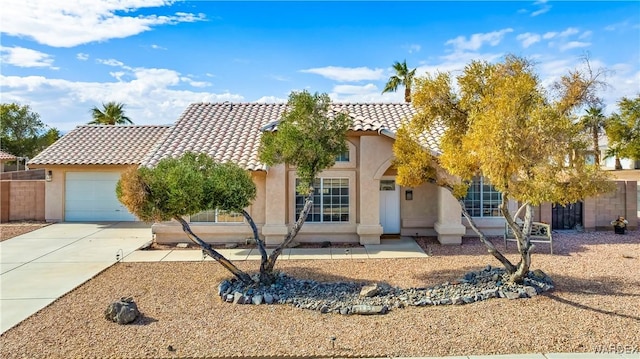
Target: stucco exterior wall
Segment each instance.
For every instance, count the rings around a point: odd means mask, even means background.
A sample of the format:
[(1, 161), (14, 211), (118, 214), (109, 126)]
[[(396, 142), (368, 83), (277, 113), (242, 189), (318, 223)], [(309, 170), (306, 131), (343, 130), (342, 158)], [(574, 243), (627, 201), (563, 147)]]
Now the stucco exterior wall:
[[(406, 236), (436, 236), (434, 226), (438, 219), (438, 187), (433, 184), (424, 184), (418, 187), (408, 188), (401, 188), (401, 235)], [(406, 190), (412, 191), (413, 200), (406, 200)]]

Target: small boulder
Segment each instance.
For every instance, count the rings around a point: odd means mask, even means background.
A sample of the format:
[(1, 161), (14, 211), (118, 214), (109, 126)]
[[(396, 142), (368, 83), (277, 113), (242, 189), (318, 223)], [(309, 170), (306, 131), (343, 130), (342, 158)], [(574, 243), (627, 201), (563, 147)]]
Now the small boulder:
[(374, 285), (369, 285), (363, 286), (360, 292), (360, 297), (373, 297), (377, 295), (379, 291), (379, 288), (377, 284), (372, 284)]
[(115, 322), (121, 325), (128, 324), (134, 321), (140, 314), (137, 306), (132, 297), (124, 297), (119, 300), (112, 303), (106, 308), (105, 313), (105, 317), (107, 320)]
[(523, 290), (526, 295), (527, 296), (531, 298), (537, 295), (538, 294), (536, 288), (531, 286), (527, 286), (523, 287)]
[(258, 294), (259, 295), (254, 295), (252, 298), (252, 304), (257, 305), (259, 305), (263, 303), (263, 296)]
[(351, 307), (350, 314), (365, 315), (371, 315), (386, 314), (388, 311), (388, 307), (381, 305), (355, 305)]
[(243, 294), (237, 291), (233, 293), (233, 304), (244, 304), (243, 298)]

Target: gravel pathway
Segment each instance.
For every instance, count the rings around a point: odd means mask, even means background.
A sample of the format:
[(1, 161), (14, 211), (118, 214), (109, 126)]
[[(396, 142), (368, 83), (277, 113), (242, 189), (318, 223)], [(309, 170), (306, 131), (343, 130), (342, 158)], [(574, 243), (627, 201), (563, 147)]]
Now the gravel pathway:
[[(470, 304), (396, 308), (385, 315), (366, 316), (334, 314), (296, 308), (290, 305), (236, 305), (222, 302), (217, 294), (218, 284), (229, 276), (219, 264), (210, 261), (202, 262), (119, 263), (0, 336), (0, 358), (145, 357), (287, 357), (428, 356), (557, 352), (592, 352), (597, 348), (615, 345), (636, 351), (640, 349), (640, 231), (633, 231), (624, 236), (607, 233), (560, 234), (554, 235), (554, 255), (548, 254), (548, 248), (540, 243), (533, 257), (533, 269), (540, 268), (554, 280), (555, 290), (534, 297), (511, 300), (495, 298)], [(327, 282), (377, 283), (404, 288), (424, 288), (456, 280), (468, 272), (499, 265), (475, 239), (465, 239), (462, 246), (444, 247), (431, 240), (425, 241), (433, 256), (427, 258), (370, 260), (279, 261), (277, 268), (291, 277)], [(109, 303), (123, 296), (132, 296), (143, 314), (134, 324), (123, 326), (104, 320), (104, 311)], [(237, 262), (243, 270), (254, 271), (258, 262)], [(512, 243), (505, 253), (513, 260), (518, 259)], [(496, 239), (497, 248), (504, 249), (501, 240)]]

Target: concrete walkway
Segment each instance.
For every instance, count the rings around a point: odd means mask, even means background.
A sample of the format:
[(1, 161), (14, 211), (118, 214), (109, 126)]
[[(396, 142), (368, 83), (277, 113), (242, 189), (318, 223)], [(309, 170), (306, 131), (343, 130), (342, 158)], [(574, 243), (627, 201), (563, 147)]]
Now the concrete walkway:
[[(289, 248), (284, 250), (278, 260), (297, 260), (332, 259), (336, 260), (359, 259), (390, 258), (417, 258), (428, 257), (412, 238), (404, 238), (398, 239), (383, 240), (380, 245), (364, 245), (364, 247), (346, 248)], [(194, 261), (213, 260), (210, 256), (203, 256), (202, 251), (198, 250), (176, 249), (172, 250), (138, 250), (126, 256), (122, 262)], [(260, 260), (260, 254), (257, 248), (245, 249), (215, 249), (231, 261), (254, 260)]]
[(66, 223), (54, 224), (0, 243), (0, 328), (2, 333), (51, 303), (58, 298), (82, 284), (151, 240), (150, 225), (142, 223), (123, 222), (109, 223)]

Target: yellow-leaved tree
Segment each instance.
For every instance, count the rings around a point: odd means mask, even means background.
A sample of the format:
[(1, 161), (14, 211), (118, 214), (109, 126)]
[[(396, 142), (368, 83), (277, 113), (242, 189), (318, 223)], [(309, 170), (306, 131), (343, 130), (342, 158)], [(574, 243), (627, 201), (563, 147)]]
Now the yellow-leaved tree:
[[(394, 147), (395, 163), (398, 169), (397, 181), (403, 186), (416, 186), (426, 182), (434, 183), (451, 191), (461, 204), (463, 215), (493, 256), (503, 264), (512, 282), (521, 283), (530, 269), (533, 245), (530, 241), (534, 207), (546, 201), (563, 205), (612, 189), (606, 174), (596, 165), (590, 165), (586, 159), (588, 144), (575, 125), (577, 112), (594, 98), (594, 93), (603, 83), (598, 79), (599, 73), (575, 70), (562, 77), (549, 92), (543, 88), (531, 62), (526, 59), (510, 55), (497, 63), (474, 61), (467, 65), (460, 76), (454, 77), (449, 73), (427, 74), (414, 80), (413, 104), (418, 113), (398, 131)], [(464, 208), (464, 198), (471, 180), (477, 176), (484, 176), (502, 195), (500, 210), (517, 240), (519, 262), (514, 264), (498, 251), (475, 224), (473, 219)], [(419, 135), (433, 126), (443, 126), (444, 132), (440, 142), (440, 153), (432, 153), (421, 146)], [(510, 200), (517, 201), (521, 206), (514, 214), (507, 206)], [(520, 215), (523, 223), (518, 223)]]

